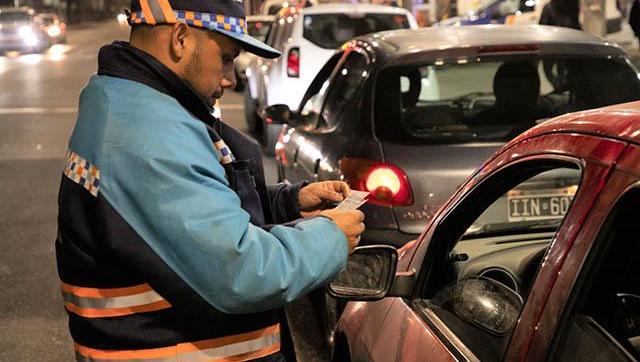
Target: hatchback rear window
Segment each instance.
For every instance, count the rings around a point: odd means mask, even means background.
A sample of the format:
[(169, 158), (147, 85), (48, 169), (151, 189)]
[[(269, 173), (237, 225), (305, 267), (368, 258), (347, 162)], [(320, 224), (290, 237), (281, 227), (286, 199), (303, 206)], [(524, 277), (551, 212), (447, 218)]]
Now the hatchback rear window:
[(380, 31), (409, 28), (409, 21), (405, 15), (397, 14), (365, 13), (359, 13), (355, 14), (317, 14), (304, 16), (304, 28), (303, 37), (318, 46), (327, 49), (334, 49), (339, 47), (347, 41), (355, 37), (366, 34)]
[(640, 99), (640, 81), (637, 74), (623, 59), (589, 58), (546, 58), (539, 59), (508, 59), (485, 61), (469, 61), (459, 60), (451, 64), (440, 62), (433, 64), (387, 69), (379, 76), (377, 86), (375, 118), (377, 135), (383, 140), (415, 143), (442, 142), (506, 141), (534, 125), (561, 114), (605, 106)]

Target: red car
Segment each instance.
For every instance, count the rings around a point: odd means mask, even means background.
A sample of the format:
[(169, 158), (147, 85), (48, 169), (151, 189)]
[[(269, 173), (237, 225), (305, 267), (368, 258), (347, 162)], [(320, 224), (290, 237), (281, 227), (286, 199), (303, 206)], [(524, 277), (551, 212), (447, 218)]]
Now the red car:
[(350, 300), (338, 324), (333, 352), (334, 361), (549, 361), (631, 361), (640, 359), (640, 101), (611, 107), (565, 115), (531, 129), (508, 144), (483, 164), (441, 208), (418, 239), (397, 251), (390, 247), (364, 247), (351, 256), (348, 268), (331, 284), (330, 293)]

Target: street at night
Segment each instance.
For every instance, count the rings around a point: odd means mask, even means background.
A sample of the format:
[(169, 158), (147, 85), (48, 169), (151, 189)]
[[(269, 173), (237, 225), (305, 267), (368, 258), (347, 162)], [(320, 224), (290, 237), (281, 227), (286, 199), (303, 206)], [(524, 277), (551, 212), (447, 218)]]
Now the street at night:
[(640, 210), (640, 0), (366, 0), (358, 1), (312, 0), (0, 0), (0, 362), (60, 361), (105, 362), (290, 361), (289, 328), (298, 362), (387, 361), (640, 361)]

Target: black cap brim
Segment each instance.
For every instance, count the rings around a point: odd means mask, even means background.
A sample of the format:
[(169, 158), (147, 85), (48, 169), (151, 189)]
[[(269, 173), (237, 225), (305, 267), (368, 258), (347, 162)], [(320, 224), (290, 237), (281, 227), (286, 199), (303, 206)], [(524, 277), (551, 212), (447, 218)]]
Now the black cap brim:
[(239, 42), (242, 49), (258, 56), (271, 59), (279, 57), (281, 54), (281, 52), (258, 40), (254, 38), (247, 34), (240, 34), (233, 32), (221, 29), (216, 29), (212, 31), (218, 32), (227, 36)]

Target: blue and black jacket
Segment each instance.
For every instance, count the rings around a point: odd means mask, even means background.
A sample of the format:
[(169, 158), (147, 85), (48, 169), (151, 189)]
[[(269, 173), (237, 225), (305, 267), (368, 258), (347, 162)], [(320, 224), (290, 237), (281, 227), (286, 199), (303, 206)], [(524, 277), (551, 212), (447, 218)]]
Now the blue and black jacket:
[(322, 218), (304, 219), (281, 225), (299, 218), (298, 186), (265, 186), (259, 145), (211, 116), (211, 109), (190, 87), (153, 57), (123, 42), (117, 42), (100, 50), (98, 75), (93, 75), (81, 94), (78, 119), (71, 138), (59, 195), (59, 230), (56, 245), (58, 268), (77, 359), (87, 361), (146, 360), (151, 361), (250, 360), (276, 355), (288, 338), (281, 308), (287, 303), (330, 281), (346, 264), (348, 251), (345, 236), (330, 219)]

